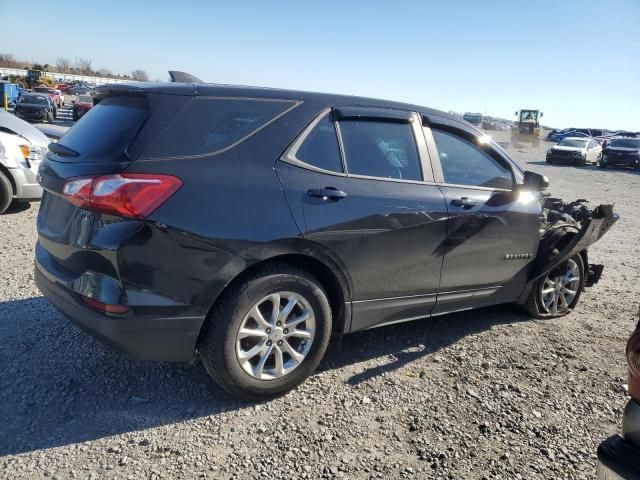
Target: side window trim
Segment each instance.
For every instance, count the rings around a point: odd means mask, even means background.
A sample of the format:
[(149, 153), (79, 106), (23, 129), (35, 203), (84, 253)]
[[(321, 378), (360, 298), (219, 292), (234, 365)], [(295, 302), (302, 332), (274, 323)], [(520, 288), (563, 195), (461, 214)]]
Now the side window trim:
[(412, 112), (412, 128), (418, 151), (418, 155), (420, 160), (423, 180), (426, 183), (435, 183), (435, 173), (433, 163), (433, 158), (429, 149), (424, 132), (423, 131), (421, 118), (419, 114)]
[[(291, 145), (280, 158), (281, 161), (303, 168), (325, 174), (337, 176), (346, 177), (347, 173), (340, 136), (336, 130), (337, 139), (340, 150), (343, 172), (338, 172), (321, 168), (310, 164), (303, 161), (297, 157), (297, 153), (302, 145), (310, 134), (314, 131), (315, 127), (328, 115), (332, 115), (332, 108), (325, 108), (312, 120), (298, 136)], [(337, 127), (335, 119), (333, 119), (335, 127)]]
[[(488, 191), (512, 191), (512, 189), (507, 189), (470, 185), (454, 184), (446, 183), (444, 179), (444, 175), (439, 154), (430, 125), (423, 125), (423, 130), (430, 154), (434, 159), (434, 174), (437, 183), (446, 186), (453, 186)], [(496, 160), (503, 164), (504, 167), (509, 169), (514, 186), (516, 185), (516, 175), (514, 171), (514, 166), (509, 160), (505, 158), (497, 152), (492, 149), (490, 151), (482, 150)], [(463, 139), (472, 143), (472, 135), (466, 135), (465, 132), (450, 127), (433, 124), (435, 128), (455, 135)]]

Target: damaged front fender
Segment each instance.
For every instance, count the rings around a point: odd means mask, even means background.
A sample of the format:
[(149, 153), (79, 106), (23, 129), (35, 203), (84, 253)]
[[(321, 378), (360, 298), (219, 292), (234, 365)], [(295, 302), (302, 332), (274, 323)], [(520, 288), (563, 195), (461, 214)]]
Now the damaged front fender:
[(547, 198), (543, 206), (546, 214), (538, 252), (533, 264), (528, 282), (520, 298), (520, 302), (524, 301), (528, 296), (536, 281), (573, 256), (579, 253), (583, 255), (587, 277), (585, 286), (591, 286), (598, 281), (602, 273), (603, 265), (594, 265), (588, 264), (586, 254), (588, 247), (596, 242), (615, 224), (619, 217), (613, 210), (613, 205), (603, 204), (592, 210), (587, 207), (585, 200), (578, 200), (569, 204), (557, 199)]

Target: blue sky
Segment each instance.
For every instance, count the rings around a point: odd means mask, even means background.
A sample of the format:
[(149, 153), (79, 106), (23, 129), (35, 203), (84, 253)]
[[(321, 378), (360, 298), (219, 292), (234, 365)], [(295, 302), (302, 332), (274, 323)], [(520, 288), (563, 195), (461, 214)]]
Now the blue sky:
[[(518, 108), (540, 108), (544, 113), (544, 123), (555, 126), (597, 127), (640, 130), (640, 0), (436, 1), (319, 1), (309, 2), (267, 1), (108, 1), (57, 2), (30, 0), (29, 5), (0, 0), (1, 38), (0, 50), (26, 60), (54, 63), (58, 56), (92, 58), (94, 68), (104, 67), (120, 74), (143, 68), (155, 79), (165, 80), (169, 69), (185, 70), (209, 82), (257, 85), (372, 96), (416, 103), (444, 110), (475, 111), (512, 118)], [(31, 10), (41, 12), (47, 23), (35, 22)]]

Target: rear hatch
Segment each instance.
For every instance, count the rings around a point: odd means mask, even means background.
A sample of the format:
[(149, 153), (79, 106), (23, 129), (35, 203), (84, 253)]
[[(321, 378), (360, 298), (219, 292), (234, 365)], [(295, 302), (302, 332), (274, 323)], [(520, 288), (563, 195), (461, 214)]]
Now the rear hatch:
[(92, 211), (68, 195), (75, 179), (107, 178), (114, 175), (123, 175), (125, 170), (164, 129), (191, 97), (183, 94), (149, 93), (141, 89), (111, 88), (98, 97), (99, 102), (56, 143), (49, 144), (50, 151), (39, 169), (39, 181), (44, 189), (37, 222), (39, 239), (35, 254), (38, 260), (61, 269), (61, 274), (81, 276), (87, 269), (117, 278), (116, 242), (127, 241), (127, 231), (134, 231), (140, 224), (139, 220)]

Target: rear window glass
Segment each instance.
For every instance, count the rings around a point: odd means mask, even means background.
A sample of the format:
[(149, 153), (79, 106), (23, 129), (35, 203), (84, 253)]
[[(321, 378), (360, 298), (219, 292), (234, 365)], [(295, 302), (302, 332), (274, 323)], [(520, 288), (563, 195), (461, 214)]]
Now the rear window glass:
[(301, 161), (321, 169), (342, 173), (343, 169), (341, 156), (335, 128), (330, 114), (326, 114), (309, 134), (296, 153), (296, 157)]
[(149, 108), (146, 98), (142, 97), (115, 96), (104, 99), (94, 107), (59, 140), (60, 144), (78, 152), (81, 156), (65, 158), (65, 161), (100, 162), (118, 161), (128, 145), (132, 140), (149, 112)]
[(228, 148), (243, 140), (295, 105), (292, 101), (219, 98), (196, 98), (179, 115), (167, 131), (149, 147), (143, 156), (158, 158), (192, 156), (211, 154)]

